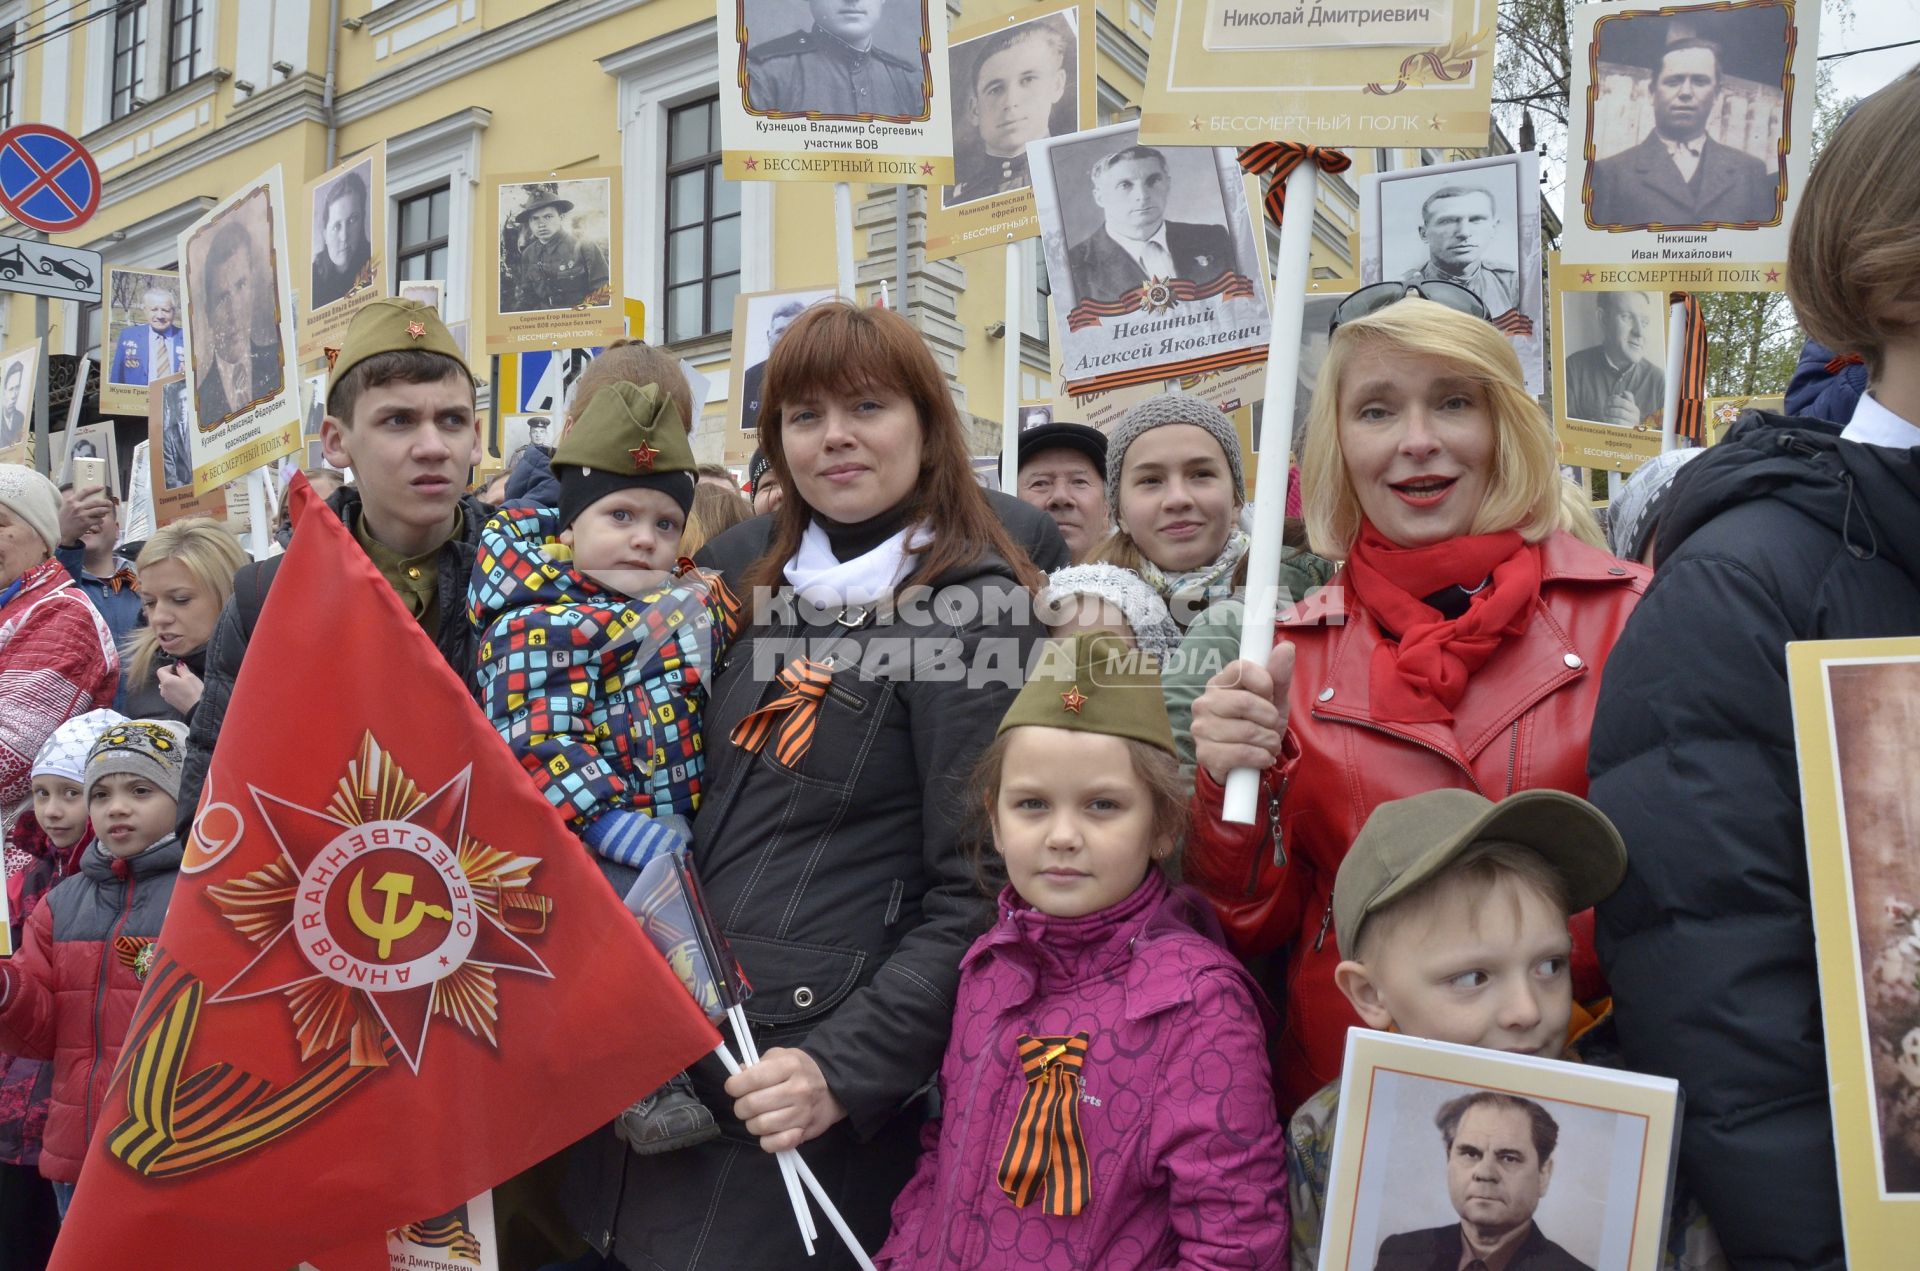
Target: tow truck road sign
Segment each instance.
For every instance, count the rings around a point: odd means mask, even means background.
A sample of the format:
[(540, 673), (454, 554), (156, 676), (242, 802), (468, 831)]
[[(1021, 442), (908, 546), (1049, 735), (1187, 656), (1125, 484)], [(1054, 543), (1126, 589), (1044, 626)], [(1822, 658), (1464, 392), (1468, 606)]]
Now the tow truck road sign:
[(0, 236), (0, 292), (22, 293), (97, 304), (101, 299), (102, 259), (99, 252), (22, 239)]
[(24, 225), (50, 234), (76, 230), (93, 216), (100, 202), (102, 182), (98, 167), (87, 149), (69, 134), (48, 125), (27, 123), (0, 132), (0, 207)]

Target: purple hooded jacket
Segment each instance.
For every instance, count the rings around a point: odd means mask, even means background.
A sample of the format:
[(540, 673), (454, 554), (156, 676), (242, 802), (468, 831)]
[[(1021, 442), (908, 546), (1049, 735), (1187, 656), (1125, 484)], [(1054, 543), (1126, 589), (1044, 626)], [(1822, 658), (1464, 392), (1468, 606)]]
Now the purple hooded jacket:
[[(1077, 920), (1051, 917), (1028, 906), (1009, 888), (1000, 895), (997, 923), (965, 954), (954, 1027), (940, 1074), (943, 1118), (928, 1125), (916, 1174), (892, 1207), (892, 1234), (875, 1261), (882, 1271), (940, 1268), (1034, 1271), (1281, 1268), (1286, 1264), (1289, 1224), (1283, 1128), (1275, 1117), (1262, 1011), (1253, 982), (1226, 951), (1189, 925), (1190, 900), (1153, 873), (1127, 900)], [(1039, 1197), (1017, 1209), (996, 1178), (1026, 1086), (1016, 1052), (1019, 1036), (1069, 1036), (1090, 1033), (1077, 1106), (1089, 1164), (1091, 1202), (1075, 1217), (1048, 1216)]]

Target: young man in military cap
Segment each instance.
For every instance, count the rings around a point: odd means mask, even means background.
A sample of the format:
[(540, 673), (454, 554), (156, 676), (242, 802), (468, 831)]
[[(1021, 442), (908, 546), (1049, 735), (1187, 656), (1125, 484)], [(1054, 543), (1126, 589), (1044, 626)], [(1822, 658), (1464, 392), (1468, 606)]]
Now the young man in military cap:
[(564, 218), (574, 207), (573, 201), (560, 197), (556, 185), (542, 183), (531, 187), (534, 197), (509, 224), (508, 233), (519, 237), (519, 259), (512, 272), (511, 296), (503, 284), (502, 313), (566, 309), (587, 303), (595, 294), (611, 285), (607, 254), (600, 245), (577, 238)]
[[(688, 396), (677, 367), (656, 357), (653, 371), (666, 383), (613, 379), (592, 389), (554, 455), (558, 507), (513, 507), (485, 527), (468, 599), (474, 626), (483, 630), (476, 678), (482, 708), (538, 787), (586, 843), (617, 892), (626, 894), (650, 859), (686, 843), (703, 784), (702, 712), (715, 644), (726, 636), (727, 615), (710, 580), (678, 568), (680, 542), (695, 495), (697, 469), (681, 409)], [(697, 1143), (719, 1133), (713, 1117), (680, 1077), (623, 1112), (615, 1131), (636, 1153), (651, 1154)]]
[[(473, 634), (465, 612), (466, 589), (481, 528), (492, 512), (464, 492), (481, 447), (473, 379), (445, 325), (432, 307), (413, 301), (385, 297), (370, 302), (354, 316), (331, 370), (321, 437), (324, 456), (333, 467), (353, 470), (357, 481), (334, 492), (327, 505), (339, 516), (456, 673), (471, 682)], [(202, 696), (191, 731), (179, 805), (181, 837), (186, 839), (229, 699), (256, 621), (279, 567), (278, 557), (241, 567), (210, 644)], [(350, 620), (356, 597), (341, 596), (342, 620)]]
[[(748, 49), (748, 101), (753, 110), (778, 114), (814, 112), (836, 116), (866, 115), (913, 119), (926, 117), (928, 106), (921, 65), (878, 46), (873, 38), (887, 0), (807, 0), (814, 25)], [(910, 0), (891, 0), (903, 11), (917, 17), (919, 11)]]

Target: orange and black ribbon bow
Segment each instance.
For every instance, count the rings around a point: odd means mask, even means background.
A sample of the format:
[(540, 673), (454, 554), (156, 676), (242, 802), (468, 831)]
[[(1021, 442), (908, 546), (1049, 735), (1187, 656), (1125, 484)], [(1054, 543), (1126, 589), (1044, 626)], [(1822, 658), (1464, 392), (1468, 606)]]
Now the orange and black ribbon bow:
[(1685, 320), (1678, 401), (1676, 409), (1675, 438), (1699, 447), (1706, 444), (1704, 401), (1707, 365), (1707, 342), (1703, 318), (1697, 301), (1689, 292), (1670, 292), (1670, 304), (1684, 305)]
[(1018, 1037), (1018, 1053), (1027, 1084), (998, 1172), (998, 1183), (1017, 1207), (1025, 1208), (1039, 1193), (1044, 1214), (1057, 1217), (1078, 1216), (1091, 1201), (1089, 1158), (1079, 1119), (1081, 1075), (1091, 1037), (1084, 1030), (1070, 1037), (1034, 1037), (1023, 1034)]
[(804, 657), (798, 657), (776, 674), (775, 681), (785, 692), (742, 718), (730, 733), (731, 742), (749, 752), (758, 752), (778, 729), (773, 754), (784, 765), (795, 767), (806, 752), (815, 732), (819, 708), (831, 683), (831, 668)]
[(1264, 203), (1267, 216), (1277, 226), (1283, 219), (1286, 185), (1289, 174), (1304, 161), (1313, 160), (1326, 173), (1340, 173), (1351, 166), (1351, 157), (1336, 149), (1295, 143), (1265, 142), (1244, 149), (1239, 156), (1240, 165), (1248, 173), (1267, 176), (1268, 182)]
[(121, 566), (107, 581), (111, 593), (118, 594), (123, 588), (139, 586), (137, 576), (131, 567)]
[(1829, 374), (1838, 374), (1846, 367), (1856, 365), (1864, 365), (1864, 359), (1862, 355), (1856, 352), (1838, 353), (1826, 363), (1825, 368)]

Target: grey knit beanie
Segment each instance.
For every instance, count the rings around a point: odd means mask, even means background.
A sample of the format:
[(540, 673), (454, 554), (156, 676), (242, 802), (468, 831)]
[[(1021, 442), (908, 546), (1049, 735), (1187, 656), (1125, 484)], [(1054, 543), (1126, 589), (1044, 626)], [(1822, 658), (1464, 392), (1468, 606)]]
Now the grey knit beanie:
[(1074, 596), (1096, 596), (1121, 609), (1140, 649), (1164, 658), (1171, 653), (1182, 637), (1172, 619), (1165, 601), (1135, 572), (1118, 566), (1101, 563), (1065, 567), (1052, 573), (1040, 595), (1042, 615)]
[(1246, 503), (1246, 493), (1243, 463), (1239, 439), (1231, 419), (1212, 404), (1199, 397), (1179, 392), (1171, 392), (1133, 406), (1114, 426), (1108, 437), (1106, 491), (1109, 513), (1117, 524), (1119, 518), (1118, 495), (1126, 454), (1132, 443), (1148, 430), (1170, 424), (1187, 424), (1203, 428), (1218, 441), (1225, 453), (1233, 479), (1236, 503)]
[(147, 778), (177, 800), (180, 791), (188, 732), (184, 724), (160, 719), (131, 719), (111, 726), (99, 736), (90, 749), (84, 773), (84, 787), (90, 797), (92, 787), (106, 775), (128, 773)]

